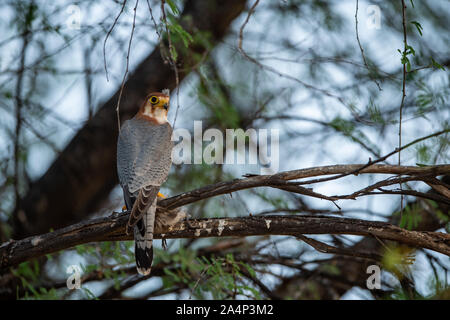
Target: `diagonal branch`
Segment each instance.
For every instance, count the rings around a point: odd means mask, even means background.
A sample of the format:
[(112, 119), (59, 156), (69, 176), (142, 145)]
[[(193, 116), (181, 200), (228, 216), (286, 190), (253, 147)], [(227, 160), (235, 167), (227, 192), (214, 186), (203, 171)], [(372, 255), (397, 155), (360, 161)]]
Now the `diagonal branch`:
[[(329, 175), (337, 175), (327, 180), (337, 179), (343, 175), (347, 175), (355, 172), (358, 174), (366, 174), (370, 173), (385, 174), (420, 175), (426, 175), (430, 174), (436, 176), (450, 173), (450, 165), (441, 165), (425, 167), (386, 165), (372, 165), (368, 166), (360, 164), (350, 164), (348, 165), (335, 165), (316, 167), (282, 172), (271, 175), (257, 175), (247, 176), (247, 178), (237, 179), (230, 181), (213, 184), (187, 192), (178, 195), (161, 201), (160, 205), (168, 209), (172, 209), (186, 205), (204, 199), (241, 190), (259, 187), (272, 187), (279, 188), (280, 182), (300, 179), (310, 177)], [(299, 188), (298, 192), (310, 196), (314, 195), (311, 190), (307, 189), (309, 192), (302, 192)], [(313, 193), (318, 197), (319, 193)], [(327, 199), (324, 195), (322, 199)], [(333, 197), (332, 200), (338, 199)]]
[(324, 253), (334, 254), (347, 256), (356, 257), (367, 259), (376, 262), (382, 261), (382, 257), (380, 254), (372, 252), (355, 251), (354, 249), (346, 248), (339, 248), (331, 246), (327, 244), (308, 237), (301, 235), (296, 236), (301, 240), (308, 244), (318, 251)]

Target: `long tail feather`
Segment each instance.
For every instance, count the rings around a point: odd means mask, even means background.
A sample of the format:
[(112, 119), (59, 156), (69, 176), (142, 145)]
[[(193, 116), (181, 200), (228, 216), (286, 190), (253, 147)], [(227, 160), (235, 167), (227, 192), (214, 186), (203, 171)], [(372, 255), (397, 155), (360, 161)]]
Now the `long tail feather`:
[(156, 197), (159, 191), (159, 187), (155, 186), (148, 186), (140, 189), (138, 196), (133, 205), (129, 219), (126, 228), (126, 233), (129, 234), (132, 232), (133, 228), (152, 204)]
[(146, 212), (142, 216), (138, 221), (134, 227), (135, 249), (135, 254), (137, 270), (139, 274), (146, 275), (150, 274), (153, 257), (153, 247), (152, 247), (154, 227), (155, 222), (156, 204), (157, 199), (155, 197), (152, 203)]

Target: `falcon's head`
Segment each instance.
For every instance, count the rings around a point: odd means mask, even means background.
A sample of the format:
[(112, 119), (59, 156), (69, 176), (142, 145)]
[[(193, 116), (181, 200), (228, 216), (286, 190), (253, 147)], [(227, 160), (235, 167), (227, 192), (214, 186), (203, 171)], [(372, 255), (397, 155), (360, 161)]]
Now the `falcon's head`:
[(156, 122), (160, 124), (167, 122), (167, 116), (169, 108), (170, 98), (166, 90), (164, 90), (163, 93), (157, 92), (150, 93), (146, 98), (138, 113), (138, 116), (142, 117), (150, 121)]

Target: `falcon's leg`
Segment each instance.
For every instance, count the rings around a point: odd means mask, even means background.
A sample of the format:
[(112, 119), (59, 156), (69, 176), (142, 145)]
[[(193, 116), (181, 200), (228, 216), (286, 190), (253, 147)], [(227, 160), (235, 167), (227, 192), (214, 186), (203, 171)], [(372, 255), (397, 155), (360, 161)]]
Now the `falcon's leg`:
[(184, 220), (187, 220), (188, 215), (186, 211), (182, 208), (177, 208), (170, 210), (160, 207), (158, 207), (158, 215), (157, 213), (155, 224), (157, 229), (166, 229)]
[(134, 196), (128, 191), (127, 187), (123, 187), (123, 193), (125, 205), (123, 208), (123, 210), (125, 206), (125, 210), (131, 210), (131, 209), (133, 206), (136, 199), (135, 196)]
[[(163, 230), (169, 229), (176, 224), (182, 221), (187, 219), (188, 215), (184, 209), (180, 208), (169, 210), (158, 206), (158, 212), (156, 216), (155, 224), (155, 228), (157, 228), (160, 232)], [(167, 250), (167, 240), (162, 236), (162, 246), (164, 250)]]

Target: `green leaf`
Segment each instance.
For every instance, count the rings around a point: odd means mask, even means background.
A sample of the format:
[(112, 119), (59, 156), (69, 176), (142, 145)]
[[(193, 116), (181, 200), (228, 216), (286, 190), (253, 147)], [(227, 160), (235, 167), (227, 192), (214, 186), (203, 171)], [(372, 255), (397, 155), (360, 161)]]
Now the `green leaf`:
[(431, 63), (434, 68), (443, 70), (444, 72), (445, 70), (445, 69), (442, 65), (437, 62), (432, 58), (431, 59)]
[(339, 275), (341, 274), (341, 270), (336, 266), (332, 264), (324, 264), (321, 266), (321, 270), (329, 274), (334, 275)]
[(244, 262), (241, 262), (241, 263), (246, 269), (253, 278), (256, 278), (256, 273), (252, 267), (248, 264)]
[(425, 163), (429, 162), (431, 158), (430, 147), (425, 144), (421, 144), (416, 147), (417, 152), (417, 156), (420, 162)]
[(416, 163), (417, 166), (422, 167), (429, 167), (429, 165), (424, 164), (420, 163)]
[(369, 104), (367, 107), (367, 112), (368, 112), (371, 119), (374, 123), (382, 124), (386, 124), (386, 120), (383, 118), (382, 113), (379, 107), (374, 103), (372, 99), (371, 98)]
[(403, 55), (401, 59), (401, 62), (403, 65), (409, 63), (409, 60), (406, 55)]
[(84, 287), (82, 288), (88, 298), (89, 299), (94, 300), (98, 300), (98, 298), (88, 289)]
[(36, 4), (32, 3), (31, 2), (25, 15), (25, 24), (26, 30), (32, 29), (31, 28), (32, 22), (36, 19), (37, 15), (37, 10), (38, 8)]
[(415, 21), (411, 21), (411, 23), (415, 26), (418, 31), (421, 37), (423, 34), (422, 32), (423, 28), (419, 22)]
[(170, 51), (171, 57), (174, 62), (178, 61), (177, 60), (178, 55), (176, 50), (174, 46), (173, 45), (170, 49)]
[(166, 1), (169, 6), (171, 10), (174, 15), (178, 15), (179, 13), (179, 11), (174, 1), (172, 0), (166, 0)]
[[(409, 205), (405, 207), (404, 211), (401, 218), (400, 225), (401, 228), (405, 228), (409, 230), (415, 229), (418, 225), (422, 219), (422, 215), (421, 217), (420, 212), (421, 209), (419, 205), (415, 204), (416, 205), (409, 206)], [(397, 212), (396, 215), (400, 214), (400, 212)]]
[(8, 99), (12, 99), (13, 95), (11, 91), (5, 91), (4, 93), (4, 97)]
[(352, 135), (353, 132), (355, 128), (354, 124), (350, 121), (348, 121), (339, 117), (335, 117), (329, 124), (330, 126), (334, 128), (334, 129), (343, 133), (346, 135)]
[(415, 57), (415, 51), (413, 47), (409, 45), (407, 45), (406, 48), (407, 49), (406, 52), (407, 56), (409, 54), (413, 54)]
[(192, 41), (193, 43), (193, 37), (185, 30), (183, 28), (174, 17), (170, 16), (168, 17), (169, 21), (168, 25), (170, 32), (179, 37), (182, 41), (185, 47), (187, 48)]
[(181, 280), (181, 278), (173, 272), (167, 268), (164, 268), (163, 270), (165, 274), (171, 277), (174, 281), (175, 282), (180, 282)]

